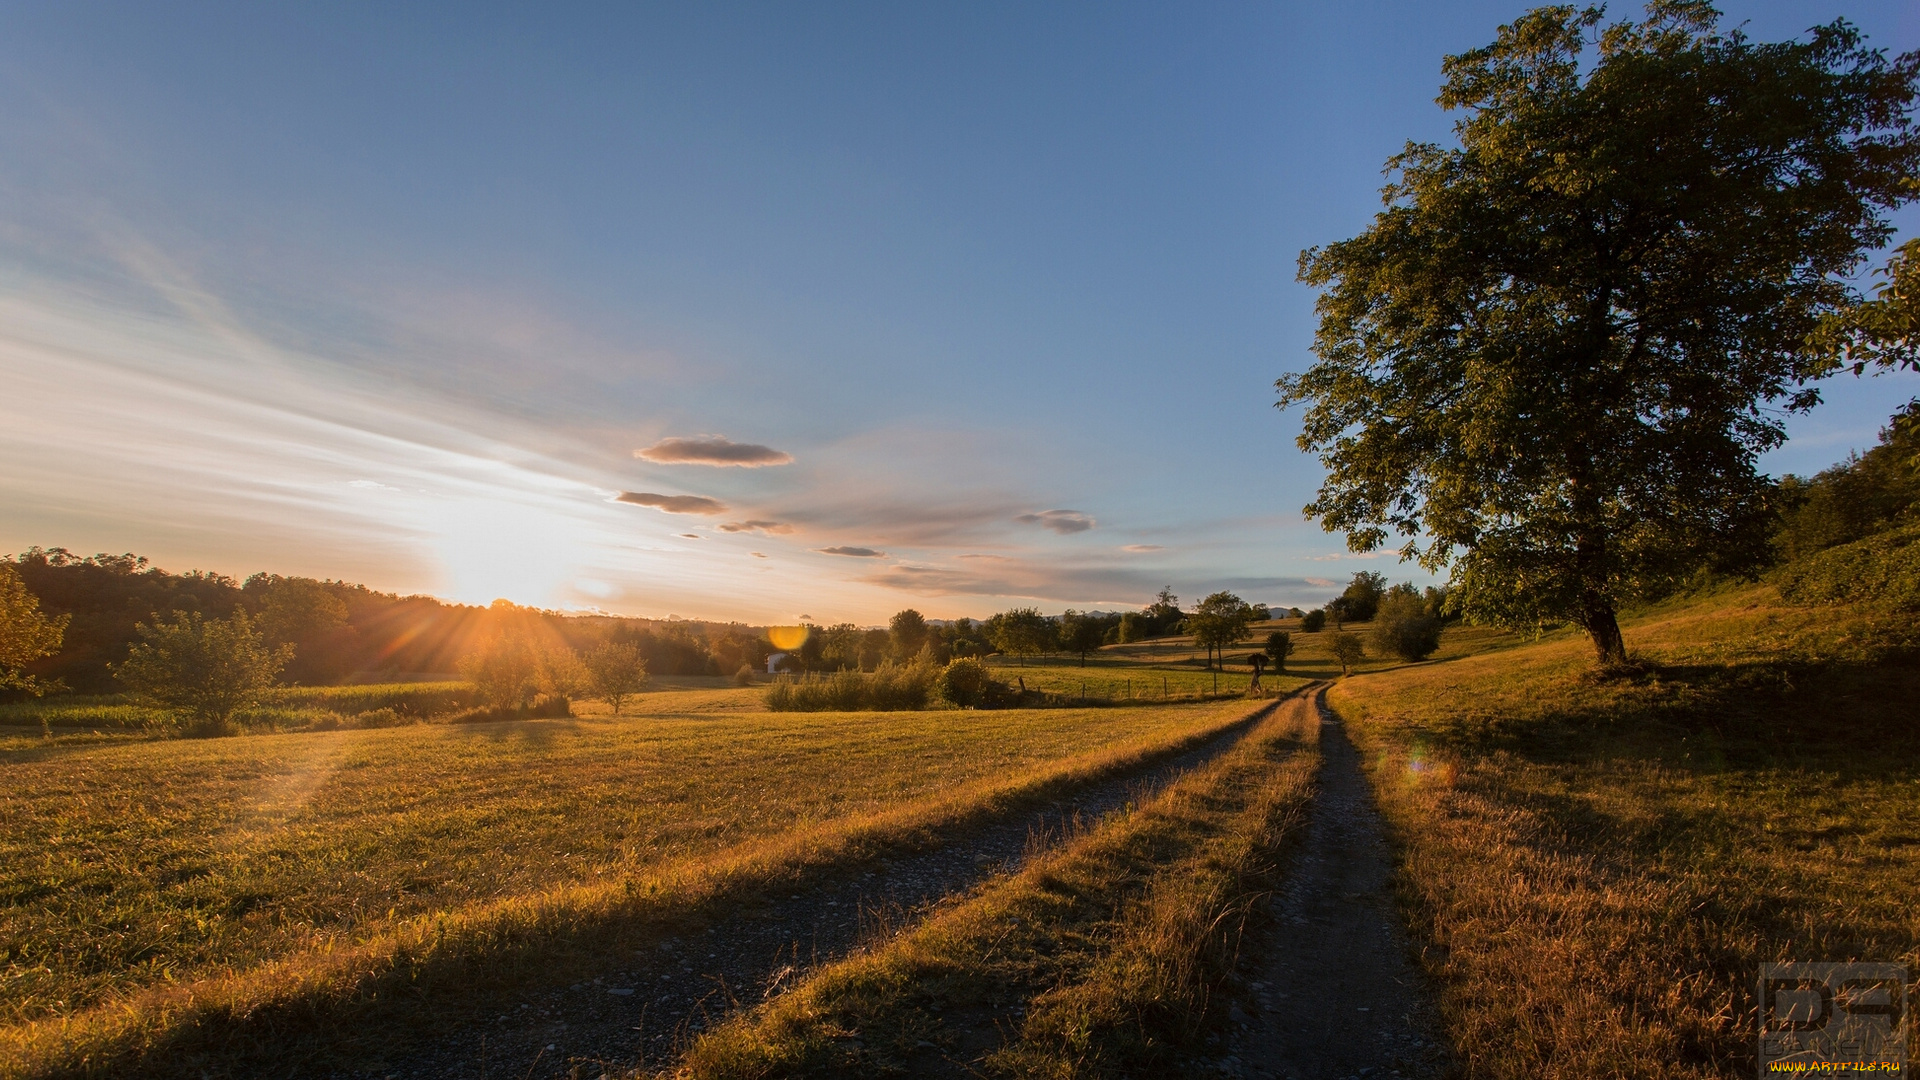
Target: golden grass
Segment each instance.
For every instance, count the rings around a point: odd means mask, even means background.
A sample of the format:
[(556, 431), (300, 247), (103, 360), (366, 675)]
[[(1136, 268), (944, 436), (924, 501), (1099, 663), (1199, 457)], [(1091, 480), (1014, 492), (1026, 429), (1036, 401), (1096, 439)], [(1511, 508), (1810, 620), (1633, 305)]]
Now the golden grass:
[[(869, 952), (830, 966), (790, 993), (714, 1029), (694, 1043), (676, 1074), (688, 1078), (737, 1080), (806, 1075), (857, 1076), (912, 1075), (946, 1057), (991, 1075), (1046, 1077), (1140, 1075), (1135, 1069), (1167, 1067), (1173, 1053), (1203, 1032), (1213, 991), (1232, 969), (1240, 929), (1253, 897), (1272, 884), (1275, 849), (1310, 800), (1318, 725), (1310, 708), (1294, 708), (1266, 721), (1235, 749), (1143, 805), (1115, 814), (1090, 831)], [(996, 1031), (995, 1020), (1025, 1014)]]
[(1244, 716), (1246, 706), (885, 714), (728, 713), (729, 690), (680, 694), (690, 711), (638, 717), (295, 734), (219, 740), (37, 746), (4, 752), (0, 790), (0, 881), (8, 1026), (0, 1030), (0, 1076), (195, 1070), (196, 1054), (272, 1058), (312, 1032), (340, 1040), (350, 1021), (402, 1002), (419, 1022), (466, 995), (569, 969), (718, 898), (835, 862), (855, 859), (1185, 746)]
[(1648, 679), (1607, 681), (1591, 676), (1587, 643), (1566, 633), (1465, 658), (1354, 677), (1330, 694), (1368, 758), (1377, 795), (1404, 849), (1399, 881), (1428, 949), (1458, 1053), (1469, 1076), (1506, 1078), (1703, 1077), (1753, 1073), (1756, 965), (1773, 959), (1920, 961), (1920, 745), (1915, 743), (1912, 703), (1920, 692), (1911, 631), (1868, 615), (1785, 606), (1770, 587), (1752, 587), (1668, 605), (1627, 621), (1628, 646), (1655, 665)]

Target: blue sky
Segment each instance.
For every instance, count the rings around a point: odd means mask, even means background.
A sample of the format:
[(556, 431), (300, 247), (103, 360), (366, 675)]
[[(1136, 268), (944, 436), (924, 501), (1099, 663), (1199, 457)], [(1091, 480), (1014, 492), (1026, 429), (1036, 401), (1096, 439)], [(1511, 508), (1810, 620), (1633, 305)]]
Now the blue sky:
[[(1433, 105), (1442, 55), (1484, 44), (1519, 4), (914, 5), (162, 5), (15, 4), (0, 11), (0, 416), (0, 549), (136, 550), (173, 569), (312, 574), (452, 597), (688, 617), (876, 622), (905, 605), (942, 618), (1032, 603), (1044, 608), (1139, 606), (1165, 583), (1187, 600), (1223, 586), (1267, 603), (1316, 603), (1357, 568), (1425, 580), (1389, 559), (1360, 559), (1299, 514), (1321, 474), (1293, 445), (1296, 422), (1271, 408), (1273, 378), (1308, 362), (1312, 294), (1292, 280), (1299, 249), (1354, 234), (1376, 210), (1381, 164), (1408, 139), (1445, 139), (1451, 119)], [(1767, 463), (1775, 471), (1814, 471), (1867, 444), (1915, 379), (1847, 380)], [(1756, 38), (1784, 38), (1843, 13), (1891, 51), (1920, 47), (1920, 8), (1889, 2), (1728, 4)], [(767, 447), (792, 460), (752, 467), (648, 459), (635, 451), (702, 436)]]

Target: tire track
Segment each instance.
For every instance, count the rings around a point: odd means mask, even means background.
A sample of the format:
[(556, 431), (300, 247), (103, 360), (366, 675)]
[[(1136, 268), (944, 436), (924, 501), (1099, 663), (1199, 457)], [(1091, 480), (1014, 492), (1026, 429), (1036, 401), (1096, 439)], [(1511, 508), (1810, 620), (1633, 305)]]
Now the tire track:
[(786, 897), (756, 906), (735, 905), (706, 931), (685, 933), (641, 954), (609, 959), (607, 971), (598, 978), (524, 995), (398, 1060), (337, 1072), (338, 1077), (428, 1080), (462, 1077), (595, 1077), (604, 1069), (667, 1065), (687, 1040), (740, 1007), (750, 1007), (798, 983), (810, 970), (912, 925), (942, 902), (959, 898), (993, 874), (1015, 870), (1031, 857), (1226, 751), (1296, 691), (1250, 712), (1198, 745), (1115, 776), (1094, 780), (1038, 809), (1027, 809), (937, 836), (924, 846), (858, 865), (828, 868), (798, 880)]

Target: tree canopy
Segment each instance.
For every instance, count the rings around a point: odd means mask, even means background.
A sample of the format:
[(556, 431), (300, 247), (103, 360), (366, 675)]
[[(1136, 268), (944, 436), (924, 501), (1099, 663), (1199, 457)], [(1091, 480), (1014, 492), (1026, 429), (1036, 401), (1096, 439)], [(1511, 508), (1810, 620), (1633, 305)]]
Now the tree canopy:
[(1249, 624), (1255, 619), (1253, 607), (1232, 592), (1220, 591), (1206, 597), (1186, 620), (1188, 628), (1193, 635), (1195, 644), (1207, 649), (1209, 668), (1213, 664), (1215, 656), (1225, 649), (1246, 638)]
[(267, 646), (244, 610), (236, 610), (228, 619), (207, 619), (198, 612), (177, 612), (173, 620), (138, 625), (139, 641), (130, 648), (127, 659), (114, 667), (114, 675), (139, 696), (187, 714), (193, 727), (205, 731), (223, 730), (234, 712), (258, 702), (293, 655), (293, 645)]
[(1808, 383), (1837, 365), (1807, 342), (1824, 321), (1859, 301), (1847, 277), (1892, 234), (1887, 212), (1914, 197), (1920, 146), (1910, 119), (1920, 55), (1886, 58), (1843, 21), (1811, 30), (1803, 40), (1762, 44), (1717, 28), (1720, 13), (1702, 1), (1659, 0), (1641, 22), (1606, 23), (1601, 8), (1539, 7), (1502, 29), (1491, 46), (1445, 59), (1441, 106), (1460, 112), (1455, 146), (1412, 144), (1390, 161), (1384, 208), (1361, 236), (1301, 253), (1300, 280), (1320, 289), (1314, 365), (1278, 381), (1281, 407), (1306, 404), (1300, 447), (1318, 454), (1330, 473), (1307, 511), (1363, 553), (1403, 536), (1402, 557), (1453, 572), (1454, 603), (1471, 617), (1511, 626), (1570, 619), (1586, 629), (1603, 665), (1625, 660), (1615, 608), (1705, 565), (1744, 570), (1766, 559), (1769, 486), (1755, 459), (1784, 440), (1782, 414), (1818, 402)]
[(10, 563), (0, 562), (0, 689), (14, 689), (37, 695), (49, 688), (47, 684), (25, 673), (24, 669), (30, 662), (58, 653), (69, 618), (65, 615), (49, 618), (41, 612), (38, 599), (26, 586)]

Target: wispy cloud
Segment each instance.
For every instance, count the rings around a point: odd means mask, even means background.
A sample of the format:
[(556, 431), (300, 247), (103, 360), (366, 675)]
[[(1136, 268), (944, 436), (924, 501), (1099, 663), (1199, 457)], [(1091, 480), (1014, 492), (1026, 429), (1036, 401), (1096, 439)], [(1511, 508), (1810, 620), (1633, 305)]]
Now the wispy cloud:
[(755, 551), (749, 553), (753, 558), (766, 559), (769, 557), (761, 552)]
[(700, 539), (704, 539), (699, 534), (687, 533), (676, 534), (676, 536), (680, 538), (697, 540)]
[(887, 558), (886, 552), (864, 547), (852, 546), (836, 546), (817, 549), (820, 553), (832, 555), (862, 558)]
[(789, 464), (794, 460), (791, 454), (760, 444), (736, 443), (721, 435), (700, 435), (691, 437), (671, 437), (663, 439), (651, 446), (633, 451), (635, 457), (658, 463), (752, 468)]
[(1146, 553), (1164, 550), (1163, 545), (1149, 544), (1132, 544), (1124, 545), (1120, 550), (1131, 553)]
[(1092, 529), (1098, 524), (1093, 517), (1078, 511), (1063, 509), (1055, 509), (1036, 513), (1029, 513), (1016, 516), (1014, 520), (1020, 523), (1038, 525), (1062, 535), (1074, 534)]
[(1376, 551), (1372, 552), (1346, 552), (1326, 554), (1315, 556), (1300, 556), (1307, 561), (1326, 562), (1354, 559), (1359, 560), (1368, 560), (1380, 558), (1389, 552)]
[(688, 495), (667, 495), (644, 492), (620, 492), (613, 501), (656, 508), (664, 512), (679, 514), (714, 515), (726, 512), (728, 508), (724, 503), (708, 497)]
[(748, 521), (724, 523), (718, 526), (720, 531), (730, 533), (758, 533), (768, 535), (780, 535), (794, 533), (794, 526), (782, 522), (770, 520), (748, 520)]

